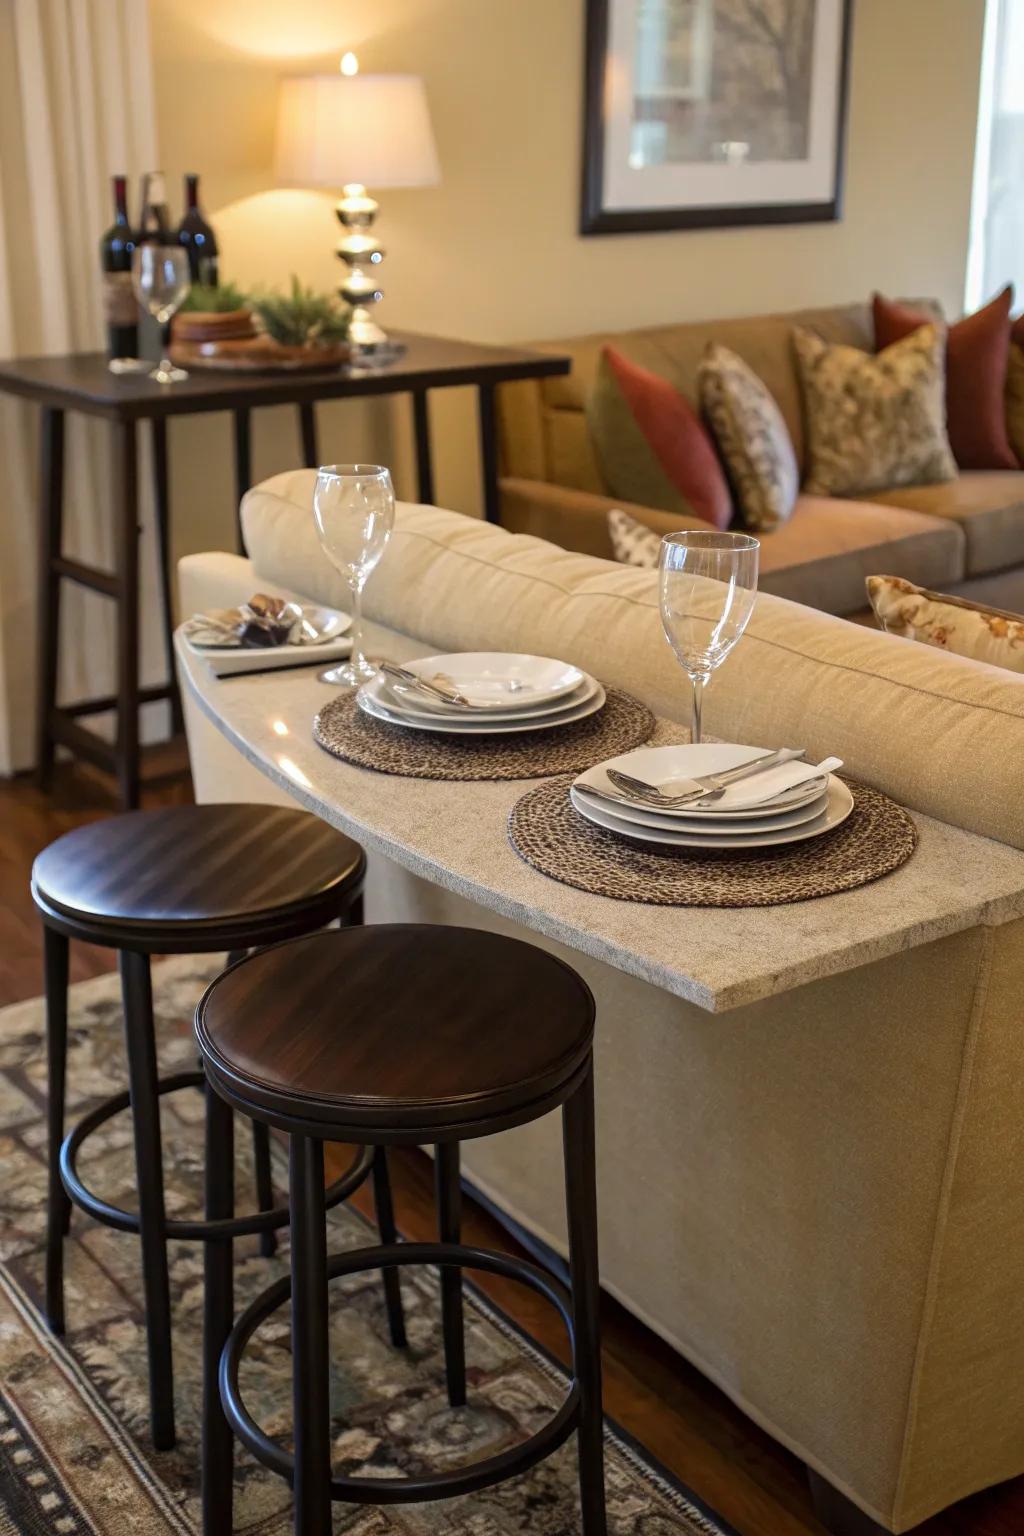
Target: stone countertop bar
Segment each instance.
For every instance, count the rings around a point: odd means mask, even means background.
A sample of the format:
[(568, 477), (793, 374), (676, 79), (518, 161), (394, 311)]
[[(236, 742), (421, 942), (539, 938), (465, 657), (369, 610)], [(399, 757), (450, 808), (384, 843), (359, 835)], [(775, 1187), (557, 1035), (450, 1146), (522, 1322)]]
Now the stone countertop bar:
[[(372, 850), (423, 878), (714, 1013), (735, 1008), (979, 924), (996, 924), (1024, 914), (1024, 853), (914, 813), (921, 838), (916, 853), (899, 871), (856, 890), (802, 903), (762, 908), (722, 909), (648, 906), (593, 896), (546, 878), (519, 859), (507, 840), (506, 821), (513, 803), (537, 781), (440, 782), (378, 774), (334, 759), (312, 741), (312, 717), (337, 691), (317, 681), (314, 668), (217, 679), (178, 634), (177, 643), (182, 679), (204, 713), (253, 765), (303, 806)], [(427, 652), (422, 644), (367, 625), (367, 642), (402, 660)], [(662, 721), (656, 741), (685, 739), (677, 727)]]

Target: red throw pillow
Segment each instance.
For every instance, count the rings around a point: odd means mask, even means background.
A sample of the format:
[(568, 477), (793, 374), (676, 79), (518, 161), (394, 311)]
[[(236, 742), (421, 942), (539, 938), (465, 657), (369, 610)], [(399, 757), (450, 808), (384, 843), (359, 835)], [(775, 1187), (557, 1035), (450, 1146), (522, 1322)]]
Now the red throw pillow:
[(587, 406), (587, 417), (592, 439), (610, 494), (637, 504), (684, 515), (692, 514), (724, 530), (733, 518), (730, 492), (711, 439), (695, 410), (671, 383), (634, 363), (606, 344)]
[[(1007, 437), (1004, 396), (1010, 341), (1009, 315), (1014, 296), (1011, 285), (983, 308), (948, 327), (946, 401), (948, 438), (960, 469), (1015, 469), (1020, 467)], [(873, 300), (876, 350), (880, 351), (934, 319), (928, 315), (875, 294)]]
[(1011, 341), (1024, 349), (1024, 313), (1013, 322), (1011, 329)]

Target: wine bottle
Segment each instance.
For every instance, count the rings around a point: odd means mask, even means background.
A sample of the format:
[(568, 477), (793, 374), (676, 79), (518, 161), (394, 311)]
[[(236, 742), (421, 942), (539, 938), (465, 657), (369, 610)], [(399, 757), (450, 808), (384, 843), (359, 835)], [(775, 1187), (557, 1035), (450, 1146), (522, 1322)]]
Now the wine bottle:
[(187, 249), (192, 283), (215, 287), (218, 283), (218, 248), (214, 231), (199, 209), (198, 192), (199, 176), (193, 172), (184, 177), (185, 199), (185, 211), (178, 230), (178, 241)]
[(115, 209), (114, 221), (100, 239), (100, 258), (103, 277), (104, 310), (108, 335), (108, 351), (111, 358), (133, 358), (137, 356), (139, 342), (137, 306), (132, 284), (132, 256), (136, 241), (129, 222), (127, 207), (127, 182), (124, 174), (112, 177)]
[(139, 244), (149, 243), (174, 244), (174, 239), (170, 217), (166, 202), (165, 184), (162, 172), (156, 171), (148, 173), (143, 177), (141, 193), (141, 210), (137, 238)]

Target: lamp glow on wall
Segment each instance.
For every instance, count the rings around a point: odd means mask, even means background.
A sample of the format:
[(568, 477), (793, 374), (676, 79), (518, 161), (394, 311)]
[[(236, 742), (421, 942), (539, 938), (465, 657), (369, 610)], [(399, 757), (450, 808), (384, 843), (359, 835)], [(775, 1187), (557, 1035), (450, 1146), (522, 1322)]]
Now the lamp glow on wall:
[(335, 211), (344, 231), (335, 253), (348, 269), (339, 292), (352, 309), (349, 338), (356, 351), (371, 354), (395, 351), (371, 310), (383, 296), (375, 273), (385, 253), (372, 230), (379, 206), (366, 189), (433, 187), (441, 178), (423, 82), (419, 77), (399, 74), (359, 74), (355, 55), (346, 53), (337, 74), (290, 77), (281, 81), (276, 148), (276, 178), (283, 186), (343, 189)]

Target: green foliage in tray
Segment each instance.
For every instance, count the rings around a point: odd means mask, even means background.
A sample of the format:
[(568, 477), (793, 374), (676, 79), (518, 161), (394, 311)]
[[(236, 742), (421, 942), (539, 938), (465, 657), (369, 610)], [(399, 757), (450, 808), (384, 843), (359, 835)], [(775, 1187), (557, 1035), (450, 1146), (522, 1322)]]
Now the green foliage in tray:
[(181, 308), (183, 312), (216, 313), (224, 313), (249, 308), (251, 302), (249, 296), (235, 284), (230, 282), (214, 286), (196, 284), (192, 286)]
[(279, 344), (289, 346), (322, 346), (335, 345), (345, 340), (349, 325), (349, 312), (332, 293), (318, 293), (302, 284), (293, 274), (289, 293), (285, 294), (272, 293), (257, 295), (251, 300), (253, 310), (258, 315), (267, 334)]

